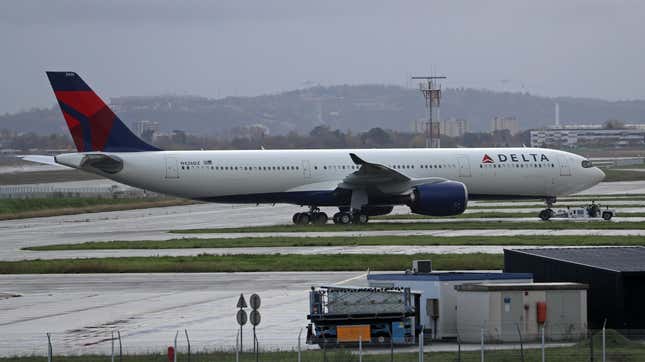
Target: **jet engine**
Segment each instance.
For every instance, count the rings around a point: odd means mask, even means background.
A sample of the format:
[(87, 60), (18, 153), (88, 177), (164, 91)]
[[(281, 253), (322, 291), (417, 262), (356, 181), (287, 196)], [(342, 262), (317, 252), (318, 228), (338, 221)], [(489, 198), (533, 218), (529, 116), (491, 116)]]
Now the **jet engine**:
[(417, 185), (410, 196), (410, 200), (408, 205), (413, 213), (434, 216), (449, 216), (461, 214), (465, 211), (468, 199), (468, 194), (466, 185), (460, 182), (452, 181), (444, 181), (436, 183)]

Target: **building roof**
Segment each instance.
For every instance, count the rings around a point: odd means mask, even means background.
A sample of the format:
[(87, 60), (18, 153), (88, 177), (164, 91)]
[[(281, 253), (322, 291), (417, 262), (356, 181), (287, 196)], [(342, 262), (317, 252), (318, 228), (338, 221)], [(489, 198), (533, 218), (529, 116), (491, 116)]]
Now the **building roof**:
[(489, 283), (467, 284), (463, 284), (455, 286), (455, 290), (462, 291), (486, 292), (491, 291), (517, 291), (540, 290), (585, 290), (589, 288), (587, 284), (563, 282), (557, 282), (555, 283)]
[(516, 273), (476, 272), (434, 272), (430, 273), (426, 273), (406, 274), (402, 273), (378, 274), (369, 274), (367, 277), (368, 280), (381, 281), (468, 281), (487, 280), (532, 279), (533, 275), (530, 273)]
[(607, 270), (617, 272), (645, 272), (645, 247), (595, 247), (591, 248), (552, 248), (530, 249), (505, 249), (505, 253), (508, 251), (515, 253), (521, 253), (533, 255), (563, 262), (577, 264), (593, 268)]

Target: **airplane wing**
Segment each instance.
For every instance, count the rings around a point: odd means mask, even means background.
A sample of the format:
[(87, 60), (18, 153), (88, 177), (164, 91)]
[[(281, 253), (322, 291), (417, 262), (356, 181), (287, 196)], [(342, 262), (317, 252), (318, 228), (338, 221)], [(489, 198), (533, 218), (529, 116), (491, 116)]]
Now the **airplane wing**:
[(359, 170), (354, 172), (347, 176), (338, 186), (337, 188), (353, 190), (366, 190), (367, 193), (379, 192), (383, 194), (394, 194), (398, 195), (411, 193), (413, 187), (418, 185), (436, 183), (446, 181), (446, 179), (438, 177), (422, 178), (412, 178), (406, 175), (384, 165), (368, 162), (362, 159), (354, 153), (350, 153), (350, 157), (355, 164), (360, 166)]

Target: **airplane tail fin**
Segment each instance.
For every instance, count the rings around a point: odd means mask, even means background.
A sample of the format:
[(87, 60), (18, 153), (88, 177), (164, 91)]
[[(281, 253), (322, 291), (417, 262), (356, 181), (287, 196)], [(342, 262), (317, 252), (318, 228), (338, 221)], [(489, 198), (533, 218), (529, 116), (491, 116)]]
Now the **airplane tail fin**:
[(79, 75), (73, 72), (46, 72), (77, 149), (80, 152), (102, 151), (109, 152), (125, 152), (158, 151), (161, 149), (148, 144), (132, 133), (118, 117), (88, 85), (83, 81)]

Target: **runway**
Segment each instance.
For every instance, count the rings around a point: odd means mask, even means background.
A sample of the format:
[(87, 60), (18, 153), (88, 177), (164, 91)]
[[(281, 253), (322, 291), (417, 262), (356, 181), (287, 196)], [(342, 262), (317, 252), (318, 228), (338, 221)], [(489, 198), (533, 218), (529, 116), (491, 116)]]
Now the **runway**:
[[(184, 328), (188, 330), (193, 350), (234, 348), (237, 325), (235, 321), (236, 303), (241, 292), (248, 298), (253, 293), (258, 293), (262, 299), (261, 309), (262, 321), (257, 330), (260, 342), (264, 348), (290, 349), (296, 346), (299, 329), (307, 325), (308, 303), (308, 290), (313, 285), (326, 285), (345, 281), (351, 285), (367, 285), (361, 272), (316, 272), (312, 273), (244, 273), (57, 275), (0, 275), (0, 290), (22, 295), (0, 301), (0, 356), (46, 354), (46, 333), (51, 332), (55, 354), (109, 354), (111, 346), (110, 337), (112, 330), (120, 330), (126, 353), (163, 352), (172, 343), (177, 330), (181, 331), (179, 340), (180, 352), (185, 350)], [(251, 342), (251, 329), (247, 327), (243, 338)]]

